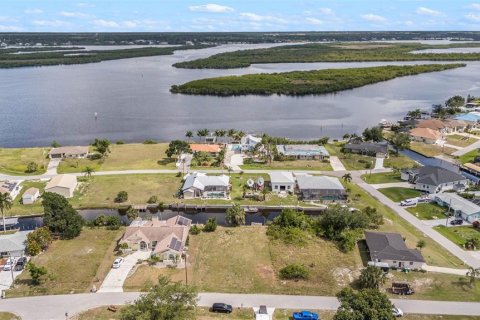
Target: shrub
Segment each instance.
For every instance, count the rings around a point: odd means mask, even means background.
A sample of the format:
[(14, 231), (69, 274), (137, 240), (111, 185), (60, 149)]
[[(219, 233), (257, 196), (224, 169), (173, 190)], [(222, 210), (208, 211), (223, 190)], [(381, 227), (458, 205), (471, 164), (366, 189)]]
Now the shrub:
[(145, 144), (157, 144), (157, 142), (153, 140), (149, 139), (146, 140), (142, 143)]
[(32, 279), (32, 284), (36, 286), (40, 284), (47, 272), (46, 268), (41, 266), (36, 266), (34, 263), (30, 262), (27, 264), (27, 268), (29, 272)]
[(128, 193), (125, 191), (120, 191), (117, 195), (115, 199), (115, 202), (120, 203), (124, 202), (128, 200)]
[(108, 230), (117, 230), (119, 229), (121, 224), (120, 219), (119, 217), (115, 216), (109, 216), (108, 218), (107, 216), (106, 225)]
[(194, 235), (198, 235), (202, 230), (196, 225), (193, 225), (190, 229), (190, 234)]
[(27, 166), (27, 168), (26, 172), (28, 173), (32, 173), (36, 171), (37, 171), (38, 167), (37, 163), (33, 162), (29, 162)]
[(153, 204), (157, 203), (158, 199), (158, 197), (154, 195), (155, 196), (151, 196), (147, 201), (148, 204)]
[(217, 226), (217, 222), (215, 218), (209, 218), (206, 223), (203, 229), (204, 232), (214, 232), (216, 230)]
[(307, 280), (309, 277), (309, 271), (305, 266), (297, 264), (290, 264), (280, 270), (279, 275), (280, 278), (286, 280)]
[(98, 227), (107, 225), (106, 224), (107, 218), (104, 214), (98, 216), (98, 217), (93, 220), (93, 225)]
[(472, 223), (472, 224), (474, 228), (480, 228), (480, 221), (478, 220), (477, 220)]
[(122, 145), (126, 143), (122, 140), (120, 140), (116, 141), (117, 146), (118, 145)]

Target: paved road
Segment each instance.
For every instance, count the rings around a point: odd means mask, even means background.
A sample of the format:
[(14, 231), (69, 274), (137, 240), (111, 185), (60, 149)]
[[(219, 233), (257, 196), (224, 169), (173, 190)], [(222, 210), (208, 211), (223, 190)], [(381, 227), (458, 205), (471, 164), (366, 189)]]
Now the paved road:
[[(0, 310), (15, 313), (22, 317), (22, 320), (64, 320), (66, 311), (71, 316), (88, 309), (102, 306), (127, 304), (137, 299), (140, 293), (130, 292), (122, 293), (94, 293), (16, 298), (0, 300)], [(285, 308), (334, 310), (338, 309), (338, 300), (333, 297), (311, 296), (267, 295), (259, 294), (236, 294), (214, 293), (199, 293), (199, 306), (210, 306), (214, 302), (223, 302), (231, 304), (235, 307), (256, 307), (260, 305), (276, 308)], [(391, 301), (406, 313), (480, 316), (480, 303), (468, 302), (452, 302), (395, 299)]]

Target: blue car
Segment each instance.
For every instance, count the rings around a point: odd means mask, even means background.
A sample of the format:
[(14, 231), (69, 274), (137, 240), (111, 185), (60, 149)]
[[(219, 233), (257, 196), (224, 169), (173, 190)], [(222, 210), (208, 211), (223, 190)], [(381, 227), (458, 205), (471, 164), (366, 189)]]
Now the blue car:
[(303, 311), (299, 312), (294, 312), (293, 315), (293, 319), (296, 320), (320, 320), (320, 319), (317, 313), (315, 313), (308, 311)]

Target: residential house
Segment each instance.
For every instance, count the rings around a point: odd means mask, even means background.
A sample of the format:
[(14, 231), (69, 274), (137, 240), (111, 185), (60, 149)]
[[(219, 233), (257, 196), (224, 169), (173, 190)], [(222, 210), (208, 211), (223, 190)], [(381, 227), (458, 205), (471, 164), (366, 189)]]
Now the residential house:
[(432, 129), (426, 128), (414, 128), (409, 131), (409, 133), (410, 137), (415, 141), (422, 142), (428, 144), (441, 144), (443, 141), (443, 135), (438, 131)]
[(45, 188), (45, 192), (51, 192), (59, 194), (65, 197), (65, 198), (69, 198), (73, 197), (74, 192), (77, 186), (77, 179), (75, 175), (66, 174), (62, 174), (54, 177), (48, 182)]
[(26, 205), (31, 204), (32, 204), (37, 200), (40, 195), (40, 190), (37, 188), (35, 188), (31, 187), (24, 192), (22, 196), (22, 204)]
[(20, 192), (22, 188), (19, 182), (15, 181), (0, 181), (0, 193), (5, 194), (5, 193), (9, 194), (13, 201), (17, 197)]
[(416, 127), (419, 128), (425, 128), (437, 131), (441, 133), (448, 133), (449, 130), (446, 125), (442, 120), (436, 119), (430, 119), (428, 120), (423, 120), (419, 121)]
[(149, 220), (135, 219), (127, 228), (119, 243), (127, 245), (130, 250), (139, 251), (137, 250), (150, 251), (152, 256), (156, 256), (164, 261), (178, 262), (182, 259), (182, 255), (186, 252), (186, 243), (191, 224), (191, 220), (178, 215), (166, 220), (159, 220), (156, 216)]
[(347, 200), (347, 194), (342, 184), (338, 178), (325, 176), (297, 175), (297, 189), (299, 193), (302, 200), (307, 201), (331, 201), (335, 202)]
[(251, 134), (247, 134), (241, 138), (241, 150), (245, 152), (248, 151), (252, 151), (255, 147), (257, 144), (261, 143), (262, 139), (261, 137), (258, 137)]
[(460, 114), (453, 119), (465, 121), (471, 125), (475, 126), (479, 121), (480, 123), (480, 112), (468, 112), (470, 113)]
[(282, 192), (286, 192), (293, 193), (295, 188), (295, 180), (293, 174), (290, 172), (282, 172), (278, 171), (280, 172), (271, 172), (269, 173), (272, 192), (278, 193)]
[(221, 149), (220, 145), (216, 144), (190, 144), (190, 147), (192, 151), (194, 154), (198, 152), (205, 152), (211, 154), (212, 156), (216, 156), (220, 153)]
[(351, 140), (343, 146), (343, 151), (349, 153), (354, 153), (358, 154), (384, 158), (388, 157), (388, 142), (366, 142), (355, 140)]
[(0, 256), (5, 257), (11, 256), (14, 257), (21, 257), (25, 255), (26, 242), (27, 236), (31, 231), (19, 231), (9, 234), (4, 234), (0, 235)]
[(374, 264), (394, 268), (423, 269), (426, 263), (420, 251), (416, 249), (409, 249), (406, 245), (404, 240), (400, 234), (396, 233), (389, 233), (365, 231), (365, 237), (371, 260)]
[(460, 132), (464, 132), (464, 130), (468, 127), (468, 123), (466, 121), (455, 119), (448, 119), (444, 121), (444, 123), (450, 133)]
[(401, 179), (408, 181), (413, 184), (415, 184), (415, 189), (433, 194), (434, 193), (450, 190), (460, 191), (465, 189), (468, 184), (468, 179), (458, 173), (436, 166), (425, 166), (420, 168), (406, 169), (401, 172)]
[(181, 190), (182, 190), (183, 197), (184, 199), (205, 198), (218, 198), (225, 199), (229, 197), (230, 183), (229, 176), (224, 175), (216, 176), (208, 176), (204, 173), (195, 172), (187, 175)]
[(477, 220), (480, 220), (480, 206), (475, 203), (464, 198), (454, 193), (442, 193), (440, 194), (436, 194), (433, 199), (439, 206), (447, 207), (447, 211), (451, 211), (454, 217), (461, 218), (466, 221), (471, 223)]
[(51, 159), (55, 159), (62, 158), (60, 159), (69, 158), (87, 158), (89, 153), (89, 147), (87, 146), (66, 146), (68, 147), (63, 147), (53, 148), (49, 153), (49, 158)]
[(276, 148), (278, 154), (288, 159), (297, 160), (328, 160), (330, 156), (328, 152), (324, 146), (304, 144), (305, 145), (277, 145)]

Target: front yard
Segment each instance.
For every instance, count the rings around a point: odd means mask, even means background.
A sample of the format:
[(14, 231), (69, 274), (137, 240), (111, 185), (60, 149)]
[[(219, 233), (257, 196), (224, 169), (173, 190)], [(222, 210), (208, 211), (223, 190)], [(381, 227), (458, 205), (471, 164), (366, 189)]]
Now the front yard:
[(37, 188), (40, 190), (40, 194), (42, 194), (46, 185), (46, 182), (40, 181), (25, 181), (21, 183), (22, 189), (19, 195), (14, 200), (12, 208), (6, 212), (6, 216), (23, 215), (29, 215), (38, 214), (43, 212), (43, 208), (41, 204), (41, 199), (37, 199), (37, 200), (34, 204), (24, 205), (21, 202), (22, 197), (26, 190), (31, 187)]
[(446, 218), (445, 211), (446, 213), (447, 209), (440, 206), (435, 203), (420, 203), (415, 206), (405, 209), (414, 215), (418, 218), (422, 220), (429, 220), (442, 219)]
[(456, 151), (457, 150), (449, 147), (443, 147), (436, 144), (427, 144), (420, 142), (412, 141), (410, 144), (410, 149), (427, 157), (434, 157), (439, 155), (444, 154), (450, 155), (452, 153)]
[(459, 246), (463, 248), (466, 240), (471, 237), (475, 237), (480, 238), (480, 231), (472, 226), (462, 226), (452, 227), (438, 226), (434, 229), (450, 240)]
[(8, 297), (24, 296), (29, 295), (43, 295), (77, 293), (88, 292), (94, 284), (98, 289), (108, 272), (115, 257), (114, 252), (116, 245), (116, 241), (122, 235), (123, 230), (110, 231), (103, 229), (94, 229), (84, 228), (80, 236), (72, 240), (57, 240), (53, 242), (46, 252), (33, 258), (32, 262), (39, 266), (44, 266), (47, 270), (47, 280), (38, 286), (32, 286), (30, 276), (28, 271), (24, 272), (17, 278), (15, 288), (6, 291)]
[(448, 135), (446, 139), (446, 142), (449, 144), (454, 145), (460, 147), (466, 147), (475, 142), (479, 140), (478, 139), (466, 137), (461, 135), (455, 134), (451, 135)]
[[(11, 175), (33, 175), (45, 173), (49, 161), (47, 157), (50, 148), (0, 148), (0, 172)], [(29, 173), (27, 173), (27, 167), (30, 162), (33, 162), (37, 164), (37, 171)]]
[(385, 173), (365, 174), (361, 176), (362, 179), (369, 184), (380, 184), (389, 183), (404, 182), (400, 177), (400, 173), (392, 172), (387, 172)]
[(480, 156), (480, 152), (477, 150), (473, 150), (459, 157), (460, 164), (461, 162), (462, 164), (469, 163), (473, 163), (475, 158), (475, 157)]
[(378, 189), (378, 190), (393, 201), (395, 202), (399, 202), (406, 199), (418, 197), (424, 194), (420, 191), (408, 188), (396, 187), (390, 187), (388, 188), (384, 188)]

